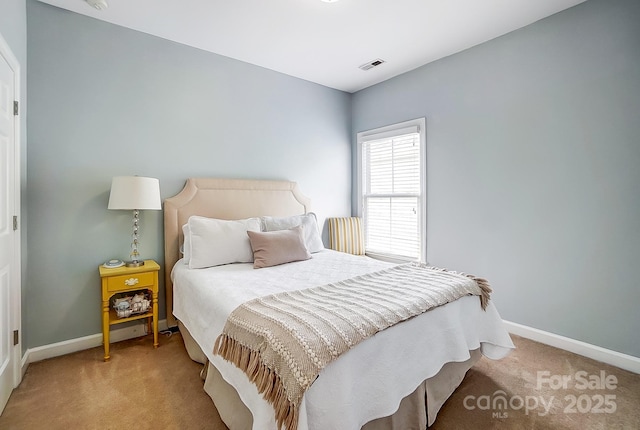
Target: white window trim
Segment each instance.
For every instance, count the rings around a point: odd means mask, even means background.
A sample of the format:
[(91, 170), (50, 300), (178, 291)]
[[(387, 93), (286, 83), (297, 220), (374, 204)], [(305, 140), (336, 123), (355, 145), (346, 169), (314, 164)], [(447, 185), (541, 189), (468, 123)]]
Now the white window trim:
[[(421, 240), (420, 247), (420, 261), (426, 263), (427, 261), (427, 193), (426, 132), (426, 118), (423, 117), (407, 121), (357, 133), (357, 148), (356, 152), (357, 162), (357, 176), (356, 180), (357, 198), (357, 216), (363, 217), (363, 208), (362, 195), (363, 183), (362, 160), (362, 142), (386, 138), (396, 135), (406, 134), (418, 131), (420, 136), (421, 154), (420, 166), (421, 172), (421, 194), (420, 203), (422, 207), (420, 221)], [(369, 256), (389, 261), (400, 262), (407, 260), (392, 256), (367, 253)]]

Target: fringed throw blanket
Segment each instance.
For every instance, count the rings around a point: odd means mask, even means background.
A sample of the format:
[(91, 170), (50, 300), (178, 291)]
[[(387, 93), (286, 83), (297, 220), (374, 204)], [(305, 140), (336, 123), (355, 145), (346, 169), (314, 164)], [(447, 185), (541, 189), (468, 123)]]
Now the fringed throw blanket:
[(358, 343), (386, 328), (466, 295), (478, 295), (483, 309), (487, 306), (491, 290), (486, 280), (414, 263), (409, 263), (335, 283), (293, 292), (284, 292), (252, 300), (241, 305), (232, 312), (214, 346), (214, 353), (232, 362), (249, 376), (265, 399), (273, 405), (278, 426), (290, 430), (297, 429), (299, 406), (304, 393), (314, 381), (323, 368)]

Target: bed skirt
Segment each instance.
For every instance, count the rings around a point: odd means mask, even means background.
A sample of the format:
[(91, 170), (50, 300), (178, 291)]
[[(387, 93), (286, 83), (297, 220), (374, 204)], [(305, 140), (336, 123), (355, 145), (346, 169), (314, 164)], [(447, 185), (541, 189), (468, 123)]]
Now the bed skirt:
[[(453, 362), (445, 364), (439, 373), (432, 377), (425, 380), (409, 395), (402, 400), (397, 411), (392, 415), (372, 420), (363, 426), (361, 430), (393, 430), (424, 429), (433, 424), (438, 412), (445, 402), (460, 384), (468, 371), (481, 357), (480, 349), (470, 351), (470, 358), (463, 362)], [(206, 356), (185, 327), (178, 320), (178, 325), (187, 351), (191, 359), (206, 366), (203, 370), (204, 390), (210, 396), (218, 411), (222, 420), (230, 430), (251, 430), (253, 422), (251, 413), (241, 400), (234, 388), (226, 382), (216, 368), (208, 362)]]

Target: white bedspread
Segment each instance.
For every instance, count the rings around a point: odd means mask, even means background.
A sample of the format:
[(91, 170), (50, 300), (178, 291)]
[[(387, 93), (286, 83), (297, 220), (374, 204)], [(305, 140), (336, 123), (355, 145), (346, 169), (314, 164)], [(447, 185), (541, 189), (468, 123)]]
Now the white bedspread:
[[(483, 354), (492, 359), (499, 359), (507, 355), (514, 346), (492, 302), (482, 311), (478, 296), (467, 296), (385, 330), (359, 344), (325, 368), (306, 394), (302, 402), (298, 430), (358, 429), (373, 419), (390, 415), (395, 412), (402, 398), (414, 391), (420, 382), (436, 374), (445, 363), (466, 361), (470, 356), (468, 351), (479, 348)], [(213, 353), (214, 342), (223, 329), (227, 317), (241, 303), (264, 295), (312, 287), (345, 279), (390, 266), (392, 264), (364, 257), (358, 257), (329, 250), (313, 254), (313, 259), (268, 268), (254, 269), (252, 264), (236, 264), (204, 269), (191, 269), (180, 261), (175, 265), (172, 275), (174, 286), (174, 314), (184, 325), (227, 382), (234, 386), (254, 417), (254, 430), (277, 430), (273, 410), (242, 371)]]

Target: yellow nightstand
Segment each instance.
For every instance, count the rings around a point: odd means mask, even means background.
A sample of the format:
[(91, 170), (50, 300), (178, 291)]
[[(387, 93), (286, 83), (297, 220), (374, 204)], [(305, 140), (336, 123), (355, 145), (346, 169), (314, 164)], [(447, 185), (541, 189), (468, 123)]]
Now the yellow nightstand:
[[(109, 352), (109, 344), (110, 326), (116, 324), (145, 318), (149, 319), (149, 330), (153, 324), (154, 348), (158, 348), (158, 274), (160, 267), (154, 260), (145, 260), (145, 264), (138, 267), (129, 267), (107, 268), (103, 265), (99, 266), (102, 288), (102, 323), (104, 351), (104, 361), (108, 361), (110, 357)], [(116, 294), (136, 291), (149, 290), (152, 295), (152, 305), (151, 310), (145, 313), (120, 319), (110, 305), (111, 298)]]

